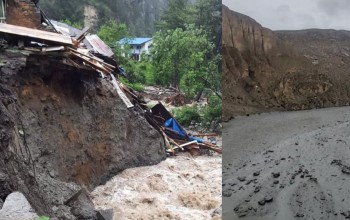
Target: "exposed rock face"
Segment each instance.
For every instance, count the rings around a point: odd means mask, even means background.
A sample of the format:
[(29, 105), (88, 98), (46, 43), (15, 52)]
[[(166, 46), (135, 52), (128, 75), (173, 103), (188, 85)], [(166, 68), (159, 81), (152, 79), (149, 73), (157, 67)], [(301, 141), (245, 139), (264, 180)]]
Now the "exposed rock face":
[(350, 77), (346, 74), (350, 66), (350, 32), (346, 31), (324, 30), (280, 31), (272, 31), (263, 27), (258, 23), (249, 17), (230, 10), (223, 5), (223, 110), (224, 118), (228, 119), (236, 115), (279, 110), (294, 110), (349, 105), (350, 99), (348, 95), (350, 91), (346, 86), (350, 81)]
[(40, 11), (36, 6), (32, 0), (7, 0), (6, 17), (6, 23), (25, 27), (37, 29), (40, 27), (41, 23), (41, 15)]
[(5, 219), (22, 220), (35, 220), (39, 217), (38, 216), (32, 208), (31, 206), (23, 194), (19, 192), (14, 192), (9, 195), (6, 200), (1, 210), (0, 211), (0, 219)]
[(0, 56), (1, 64), (0, 89), (0, 199), (4, 199), (12, 191), (22, 191), (38, 214), (43, 214), (64, 219), (96, 219), (97, 214), (94, 210), (89, 195), (89, 190), (106, 181), (122, 170), (131, 167), (155, 164), (165, 159), (164, 144), (160, 134), (150, 126), (139, 111), (135, 109), (127, 109), (125, 105), (114, 91), (109, 80), (99, 78), (97, 73), (80, 71), (64, 68), (53, 60), (46, 59), (42, 57), (33, 57), (27, 58), (20, 54), (9, 52), (3, 52)]
[(91, 29), (95, 29), (98, 21), (98, 16), (97, 11), (95, 7), (90, 5), (86, 5), (85, 7), (84, 5), (84, 27), (90, 27)]

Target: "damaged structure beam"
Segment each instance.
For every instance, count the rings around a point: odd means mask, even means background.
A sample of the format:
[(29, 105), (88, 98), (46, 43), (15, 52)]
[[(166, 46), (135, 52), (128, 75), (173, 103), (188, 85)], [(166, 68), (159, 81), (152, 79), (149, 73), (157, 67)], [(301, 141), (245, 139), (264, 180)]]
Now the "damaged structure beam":
[(31, 29), (31, 28), (16, 26), (17, 25), (6, 24), (0, 23), (0, 32), (3, 36), (3, 34), (7, 34), (13, 36), (19, 36), (35, 40), (52, 42), (57, 44), (74, 46), (71, 38), (64, 35), (46, 31)]

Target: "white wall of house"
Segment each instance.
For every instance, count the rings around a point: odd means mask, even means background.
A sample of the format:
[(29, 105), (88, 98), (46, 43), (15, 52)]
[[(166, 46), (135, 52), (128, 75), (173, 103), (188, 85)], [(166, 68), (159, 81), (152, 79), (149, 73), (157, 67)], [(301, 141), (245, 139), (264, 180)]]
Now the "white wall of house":
[(143, 44), (139, 45), (132, 45), (131, 54), (139, 55), (138, 56), (138, 61), (141, 61), (141, 54), (149, 54), (150, 52), (150, 47), (153, 41), (151, 40)]

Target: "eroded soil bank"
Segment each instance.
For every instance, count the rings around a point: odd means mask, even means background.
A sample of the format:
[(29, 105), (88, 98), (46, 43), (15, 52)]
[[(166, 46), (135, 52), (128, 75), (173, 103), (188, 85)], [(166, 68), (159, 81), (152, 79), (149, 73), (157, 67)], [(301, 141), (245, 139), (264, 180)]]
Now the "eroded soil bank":
[(169, 158), (157, 165), (153, 166), (128, 169), (119, 174), (106, 184), (95, 189), (93, 193), (93, 200), (97, 208), (102, 210), (109, 209), (114, 209), (114, 220), (151, 220), (155, 219), (200, 220), (217, 220), (221, 219), (221, 213), (214, 211), (220, 207), (222, 200), (221, 180), (222, 174), (222, 159), (221, 155), (207, 156), (199, 156), (193, 157), (188, 154), (182, 154), (176, 157)]
[(223, 134), (223, 162), (223, 219), (227, 220), (234, 219), (264, 219), (268, 220), (291, 219), (345, 219), (350, 217), (350, 193), (349, 189), (350, 171), (350, 151), (349, 147), (350, 139), (350, 107), (303, 111), (255, 115), (248, 117), (239, 117), (225, 124)]
[(127, 109), (125, 105), (115, 92), (109, 80), (100, 78), (97, 73), (68, 67), (53, 58), (41, 57), (28, 57), (15, 50), (7, 50), (0, 54), (1, 73), (0, 80), (0, 199), (4, 200), (12, 191), (22, 191), (38, 213), (61, 219), (96, 219), (96, 213), (89, 197), (89, 191), (100, 184), (104, 183), (117, 173), (127, 168), (156, 164), (165, 159), (164, 143), (160, 135), (143, 117), (142, 112), (133, 108)]

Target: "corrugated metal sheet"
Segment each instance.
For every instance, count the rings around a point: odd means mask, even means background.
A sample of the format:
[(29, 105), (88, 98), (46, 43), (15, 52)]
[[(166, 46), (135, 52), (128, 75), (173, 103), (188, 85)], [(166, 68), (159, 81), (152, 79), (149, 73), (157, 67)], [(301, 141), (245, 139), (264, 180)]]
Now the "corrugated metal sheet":
[(138, 45), (141, 45), (147, 42), (152, 40), (152, 38), (124, 38), (120, 40), (119, 43), (120, 44)]
[(68, 25), (64, 23), (59, 22), (54, 20), (50, 20), (51, 24), (52, 23), (56, 30), (60, 31), (63, 34), (67, 36), (74, 37), (75, 37), (80, 34), (81, 34), (82, 31), (78, 29)]
[(88, 35), (90, 36), (86, 36), (85, 38), (93, 48), (95, 51), (99, 53), (108, 57), (110, 57), (114, 55), (114, 54), (111, 48), (107, 45), (96, 35)]

